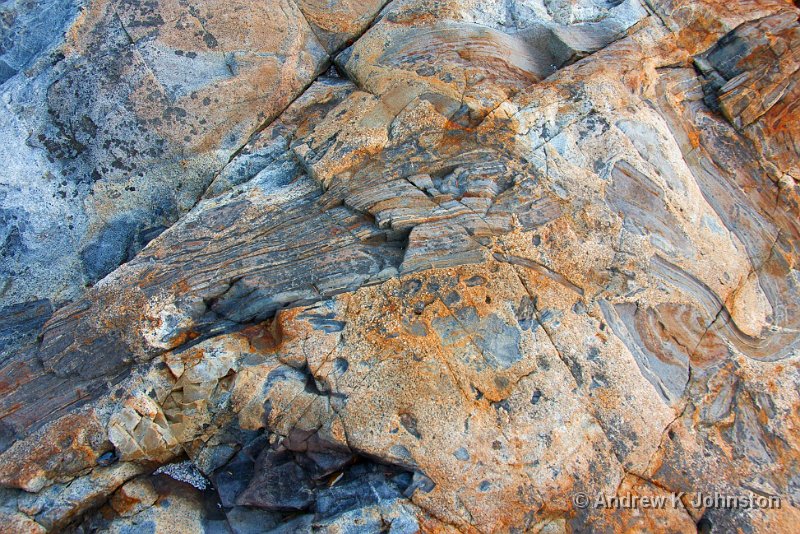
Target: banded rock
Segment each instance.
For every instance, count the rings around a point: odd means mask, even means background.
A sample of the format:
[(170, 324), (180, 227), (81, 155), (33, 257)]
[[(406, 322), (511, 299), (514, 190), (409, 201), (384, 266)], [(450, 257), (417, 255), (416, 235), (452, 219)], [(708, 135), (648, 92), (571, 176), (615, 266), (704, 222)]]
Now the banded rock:
[[(168, 213), (156, 232), (114, 223), (95, 243), (111, 259), (93, 287), (36, 281), (23, 291), (17, 274), (4, 298), (0, 475), (3, 518), (17, 530), (298, 531), (480, 532), (667, 531), (791, 531), (797, 518), (798, 292), (796, 269), (798, 226), (795, 79), (799, 11), (787, 1), (750, 1), (723, 8), (715, 1), (559, 1), (495, 2), (395, 0), (385, 5), (323, 4), (99, 3), (77, 7), (63, 39), (4, 52), (13, 71), (2, 86), (16, 140), (28, 121), (17, 95), (56, 107), (62, 123), (85, 128), (75, 109), (104, 110), (111, 87), (157, 87), (167, 96), (109, 115), (138, 144), (164, 138), (164, 153), (128, 156), (152, 199), (166, 154), (180, 153), (187, 166), (161, 181), (170, 192), (194, 175), (184, 206)], [(105, 133), (58, 132), (58, 120), (38, 118), (50, 128), (8, 168), (20, 185), (20, 169), (47, 165), (53, 176), (77, 176), (88, 163), (113, 166), (117, 146), (99, 144)], [(577, 495), (756, 494), (781, 498), (780, 509), (695, 508), (689, 498), (662, 509), (613, 510), (575, 505)], [(92, 202), (134, 222), (155, 220), (102, 192), (135, 176), (134, 167), (95, 182)], [(42, 91), (40, 85), (61, 68), (58, 89), (81, 69), (99, 73), (77, 93)], [(153, 118), (171, 98), (188, 112), (170, 125), (124, 123), (125, 113)], [(6, 244), (29, 240), (20, 220), (36, 203), (13, 206)], [(205, 105), (218, 119), (203, 127), (191, 90), (220, 99)], [(24, 36), (38, 19), (23, 5), (11, 31)], [(54, 257), (23, 247), (10, 257), (21, 265)], [(80, 247), (50, 251), (74, 259), (63, 271), (78, 280)], [(93, 229), (95, 211), (69, 204)], [(107, 78), (106, 65), (124, 66), (131, 75)], [(65, 56), (53, 65), (46, 62), (48, 46)]]

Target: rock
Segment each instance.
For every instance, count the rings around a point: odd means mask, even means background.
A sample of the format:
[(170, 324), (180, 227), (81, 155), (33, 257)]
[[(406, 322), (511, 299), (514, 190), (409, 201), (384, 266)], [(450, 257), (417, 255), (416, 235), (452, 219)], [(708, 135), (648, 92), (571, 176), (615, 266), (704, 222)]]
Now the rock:
[[(49, 2), (33, 10), (27, 1), (4, 6), (2, 73), (5, 115), (0, 127), (5, 143), (2, 206), (18, 210), (18, 253), (2, 259), (3, 269), (14, 273), (6, 296), (13, 303), (46, 298), (62, 304), (81, 295), (84, 282), (94, 283), (128, 259), (128, 252), (134, 240), (146, 241), (192, 207), (219, 170), (262, 124), (275, 118), (327, 66), (328, 56), (295, 3), (281, 0), (261, 5), (206, 2), (197, 6), (167, 0), (155, 2), (96, 2), (82, 6), (77, 2)], [(38, 203), (24, 196), (37, 190)]]
[(795, 11), (783, 11), (774, 15), (743, 23), (724, 36), (710, 49), (698, 57), (698, 65), (707, 67), (706, 75), (714, 78), (714, 103), (735, 127), (754, 142), (758, 151), (769, 160), (768, 168), (774, 179), (779, 180), (784, 173), (795, 178), (800, 175), (798, 164), (798, 148), (790, 140), (798, 137), (796, 122), (788, 120), (800, 96), (795, 74), (800, 65), (800, 32)]
[(326, 491), (322, 492), (315, 504), (315, 512), (323, 517), (335, 517), (349, 510), (381, 503), (389, 500), (401, 498), (401, 494), (396, 487), (386, 481), (383, 473), (357, 473), (355, 469), (348, 473), (358, 479), (344, 482), (339, 482)]
[[(0, 515), (12, 531), (207, 532), (791, 532), (798, 519), (798, 441), (800, 296), (797, 281), (800, 228), (797, 79), (800, 10), (783, 0), (721, 4), (713, 0), (624, 0), (315, 2), (96, 2), (85, 4), (8, 2), (0, 19), (0, 91), (2, 98), (0, 268), (6, 280), (0, 290)], [(756, 497), (772, 506), (711, 506), (698, 496)]]
[(3, 326), (0, 332), (0, 353), (4, 357), (13, 354), (14, 350), (24, 350), (27, 344), (35, 343), (35, 337), (52, 313), (51, 303), (47, 300), (40, 300), (3, 307), (0, 311)]
[(248, 487), (237, 497), (236, 505), (254, 506), (260, 508), (279, 511), (290, 510), (303, 510), (313, 502), (311, 482), (301, 466), (293, 461), (290, 454), (265, 450), (256, 461), (255, 474)]
[(0, 53), (0, 84), (4, 83), (19, 72), (24, 70), (41, 54), (51, 47), (78, 13), (79, 2), (71, 1), (67, 2), (49, 1), (35, 3), (22, 0), (4, 3), (0, 11), (0, 38), (2, 42), (2, 53)]
[(361, 35), (370, 25), (380, 10), (387, 2), (383, 0), (372, 0), (357, 2), (349, 0), (333, 3), (329, 3), (318, 0), (300, 0), (296, 3), (317, 37), (329, 53), (333, 54), (338, 51), (346, 44)]
[(143, 473), (145, 469), (141, 466), (128, 463), (120, 463), (107, 468), (99, 468), (84, 476), (78, 477), (66, 484), (54, 484), (34, 494), (22, 494), (17, 497), (17, 506), (20, 511), (30, 517), (36, 517), (36, 522), (49, 531), (57, 531), (81, 519), (84, 514), (107, 501), (109, 496), (128, 480)]
[(159, 497), (150, 481), (146, 479), (135, 479), (123, 485), (111, 498), (110, 504), (116, 513), (123, 517), (127, 517), (135, 515), (153, 505)]
[(15, 513), (9, 514), (2, 512), (0, 514), (5, 528), (10, 532), (28, 532), (36, 534), (40, 534), (48, 531), (41, 525), (21, 513)]
[(146, 506), (140, 501), (140, 510), (134, 514), (118, 513), (113, 497), (110, 506), (105, 506), (96, 513), (90, 515), (77, 527), (85, 532), (98, 530), (115, 533), (138, 532), (160, 532), (171, 531), (180, 533), (201, 532), (229, 532), (228, 526), (216, 503), (192, 486), (162, 475), (135, 479), (119, 490), (115, 497), (128, 486), (132, 484), (146, 484), (148, 500), (156, 499)]
[(55, 482), (67, 482), (76, 473), (87, 471), (95, 466), (104, 464), (108, 449), (112, 448), (105, 430), (95, 415), (90, 413), (66, 416), (50, 427), (45, 438), (40, 440), (18, 441), (3, 454), (0, 466), (0, 482), (6, 487), (17, 487), (32, 492), (37, 492)]

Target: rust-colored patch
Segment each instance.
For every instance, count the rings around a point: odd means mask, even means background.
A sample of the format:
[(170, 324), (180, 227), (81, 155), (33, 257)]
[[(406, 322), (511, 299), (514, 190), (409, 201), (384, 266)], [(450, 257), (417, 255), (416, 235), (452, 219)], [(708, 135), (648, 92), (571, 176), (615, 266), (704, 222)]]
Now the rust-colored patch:
[(32, 491), (38, 490), (39, 485), (48, 480), (57, 480), (94, 465), (97, 459), (108, 447), (105, 430), (93, 413), (87, 414), (70, 414), (57, 421), (48, 429), (48, 438), (34, 443), (18, 442), (2, 455), (0, 463), (0, 484)]
[(281, 345), (283, 338), (283, 321), (276, 320), (272, 319), (256, 325), (250, 326), (240, 332), (246, 337), (251, 348), (255, 351), (262, 354), (274, 352)]

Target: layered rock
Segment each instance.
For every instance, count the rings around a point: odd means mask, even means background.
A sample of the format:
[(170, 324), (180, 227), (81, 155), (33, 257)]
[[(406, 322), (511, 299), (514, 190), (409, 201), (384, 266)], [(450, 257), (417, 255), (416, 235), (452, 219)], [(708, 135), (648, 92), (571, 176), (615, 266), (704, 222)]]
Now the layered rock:
[[(3, 88), (3, 160), (6, 164), (3, 198), (5, 226), (3, 271), (11, 279), (4, 291), (13, 302), (48, 299), (59, 305), (80, 295), (82, 287), (102, 279), (193, 206), (215, 174), (259, 126), (274, 119), (328, 64), (328, 55), (293, 2), (241, 3), (132, 2), (94, 1), (73, 5), (9, 6), (10, 24), (4, 39), (17, 43), (3, 55), (23, 72), (5, 81)], [(21, 37), (35, 34), (37, 51)], [(70, 21), (66, 28), (53, 25), (62, 18)], [(54, 33), (62, 32), (63, 38), (47, 43)], [(40, 51), (24, 63), (20, 56)]]
[[(67, 37), (47, 40), (34, 32), (40, 13), (14, 4), (7, 35), (34, 35), (36, 46), (5, 49), (4, 103), (6, 235), (3, 264), (9, 273), (0, 340), (2, 516), (13, 531), (112, 531), (335, 532), (792, 531), (798, 512), (798, 241), (797, 52), (800, 41), (799, 11), (788, 2), (741, 2), (724, 10), (715, 2), (495, 2), (396, 0), (389, 3), (90, 3), (60, 11)], [(778, 497), (778, 509), (696, 507), (692, 494)], [(664, 496), (671, 506), (627, 509), (579, 505), (574, 496)]]

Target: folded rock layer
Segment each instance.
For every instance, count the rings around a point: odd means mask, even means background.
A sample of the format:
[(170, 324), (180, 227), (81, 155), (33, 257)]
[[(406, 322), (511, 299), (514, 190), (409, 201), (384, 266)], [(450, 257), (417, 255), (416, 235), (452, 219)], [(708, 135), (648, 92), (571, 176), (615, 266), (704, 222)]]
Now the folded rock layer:
[[(3, 532), (515, 532), (794, 532), (800, 517), (800, 287), (797, 266), (800, 249), (800, 9), (787, 0), (562, 0), (218, 1), (13, 0), (0, 7), (0, 161), (0, 516)], [(758, 506), (698, 501), (716, 495), (757, 499)], [(618, 504), (662, 498), (660, 506)]]

